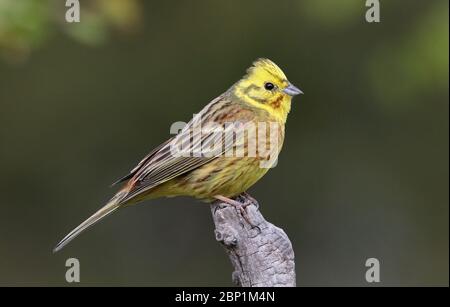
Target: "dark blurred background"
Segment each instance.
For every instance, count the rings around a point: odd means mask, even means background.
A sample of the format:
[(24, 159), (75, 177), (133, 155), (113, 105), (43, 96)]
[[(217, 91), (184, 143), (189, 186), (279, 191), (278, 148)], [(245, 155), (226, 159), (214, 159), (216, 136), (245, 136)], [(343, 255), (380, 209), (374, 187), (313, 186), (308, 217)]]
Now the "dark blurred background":
[(76, 239), (59, 254), (50, 251), (63, 236), (101, 206), (115, 192), (108, 185), (129, 171), (148, 151), (169, 137), (169, 126), (176, 121), (188, 121), (196, 111), (239, 79), (254, 59), (267, 56), (282, 67), (291, 81), (306, 93), (295, 99), (287, 125), (287, 139), (278, 165), (249, 192), (259, 200), (265, 218), (287, 231), (295, 249), (298, 286), (368, 285), (365, 280), (365, 259), (375, 257), (381, 261), (381, 285), (449, 285), (449, 117), (448, 102), (449, 62), (448, 1), (381, 1), (381, 23), (366, 23), (364, 0), (244, 1), (138, 1), (102, 0), (81, 1), (81, 23), (66, 24), (64, 1), (0, 0), (0, 285), (65, 285), (65, 259), (76, 256), (81, 262), (81, 285), (231, 286), (231, 265), (221, 246), (215, 241), (209, 207), (195, 200), (184, 198), (154, 200), (119, 211)]

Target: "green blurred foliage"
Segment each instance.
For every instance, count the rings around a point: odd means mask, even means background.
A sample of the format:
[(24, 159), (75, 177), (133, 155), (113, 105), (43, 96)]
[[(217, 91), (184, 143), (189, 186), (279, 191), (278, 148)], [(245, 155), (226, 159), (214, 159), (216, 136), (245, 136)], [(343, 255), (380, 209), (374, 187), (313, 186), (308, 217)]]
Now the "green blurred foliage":
[(57, 0), (49, 0), (45, 1), (37, 0), (16, 1), (12, 0), (0, 0), (0, 47), (7, 60), (14, 61), (26, 59), (31, 51), (46, 42), (49, 37), (60, 31), (83, 43), (94, 45), (104, 43), (108, 38), (113, 30), (126, 31), (135, 30), (139, 25), (141, 19), (140, 12), (140, 0), (123, 1), (119, 0), (103, 0), (81, 1), (81, 14), (84, 22), (69, 24), (65, 23), (65, 1)]
[(448, 4), (442, 1), (436, 5), (424, 10), (423, 15), (406, 35), (393, 38), (394, 48), (391, 44), (377, 45), (369, 62), (370, 81), (374, 84), (374, 90), (379, 96), (377, 100), (387, 107), (396, 109), (400, 111), (413, 106), (413, 102), (422, 103), (413, 97), (428, 90), (432, 91), (436, 88), (444, 88), (448, 86), (449, 47)]
[(310, 20), (316, 25), (324, 26), (332, 28), (348, 26), (350, 24), (354, 24), (361, 20), (364, 16), (365, 7), (362, 5), (355, 5), (355, 0), (339, 0), (341, 1), (327, 0), (316, 1), (312, 0), (307, 0), (305, 1), (298, 1), (298, 11), (304, 13), (305, 17)]
[(16, 57), (21, 57), (28, 53), (30, 48), (37, 47), (45, 40), (49, 33), (49, 24), (50, 14), (48, 5), (42, 5), (42, 1), (36, 0), (25, 1), (1, 0), (0, 3), (0, 46), (3, 52)]
[(188, 285), (192, 286), (231, 285), (231, 266), (221, 247), (215, 242), (209, 208), (192, 199), (182, 198), (155, 200), (120, 211), (81, 236), (60, 253), (53, 255), (50, 251), (60, 238), (98, 208), (115, 192), (107, 186), (131, 168), (151, 149), (169, 137), (169, 126), (176, 121), (188, 121), (195, 112), (241, 77), (254, 58), (269, 57), (282, 67), (291, 81), (306, 93), (295, 99), (288, 123), (285, 143), (278, 165), (249, 192), (259, 200), (264, 217), (287, 231), (295, 249), (299, 285), (365, 285), (365, 259), (376, 256), (381, 262), (381, 285), (448, 285), (448, 209), (449, 205), (448, 122), (448, 1), (381, 1), (381, 24), (366, 24), (364, 0), (328, 0), (282, 1), (259, 0), (237, 1), (159, 1), (81, 0), (81, 23), (66, 24), (64, 1), (0, 0), (0, 117), (0, 185), (2, 194), (0, 224), (0, 285), (64, 285), (65, 259), (73, 256), (81, 260), (81, 285)]

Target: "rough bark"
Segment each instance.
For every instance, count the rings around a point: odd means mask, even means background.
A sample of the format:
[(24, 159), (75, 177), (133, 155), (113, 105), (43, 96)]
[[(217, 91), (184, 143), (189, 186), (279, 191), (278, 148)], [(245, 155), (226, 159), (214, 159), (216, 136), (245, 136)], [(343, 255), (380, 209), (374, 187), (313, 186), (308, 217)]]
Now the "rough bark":
[[(230, 259), (234, 269), (232, 276), (233, 282), (237, 285), (245, 287), (292, 287), (296, 285), (295, 265), (293, 248), (289, 239), (283, 230), (266, 221), (254, 202), (246, 208), (246, 215), (237, 208), (221, 202), (216, 202), (211, 205), (212, 214), (215, 225), (215, 234), (216, 240), (222, 243)], [(237, 200), (241, 202), (253, 200), (245, 196), (240, 196)]]

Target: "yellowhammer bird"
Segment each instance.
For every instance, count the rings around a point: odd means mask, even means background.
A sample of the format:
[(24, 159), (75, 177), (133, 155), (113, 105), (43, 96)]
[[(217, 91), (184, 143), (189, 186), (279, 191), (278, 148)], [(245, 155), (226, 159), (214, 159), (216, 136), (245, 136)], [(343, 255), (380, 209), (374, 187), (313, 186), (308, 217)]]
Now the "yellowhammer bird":
[(275, 164), (284, 140), (284, 126), (291, 107), (291, 97), (303, 93), (288, 81), (282, 70), (274, 63), (267, 59), (258, 59), (247, 71), (245, 76), (224, 93), (212, 101), (197, 114), (182, 130), (179, 134), (160, 145), (145, 157), (131, 172), (115, 183), (126, 182), (121, 190), (102, 208), (73, 230), (56, 245), (54, 252), (58, 251), (83, 231), (119, 208), (145, 200), (159, 197), (192, 196), (207, 202), (218, 200), (236, 206), (243, 206), (238, 201), (233, 199), (243, 193), (255, 183)]

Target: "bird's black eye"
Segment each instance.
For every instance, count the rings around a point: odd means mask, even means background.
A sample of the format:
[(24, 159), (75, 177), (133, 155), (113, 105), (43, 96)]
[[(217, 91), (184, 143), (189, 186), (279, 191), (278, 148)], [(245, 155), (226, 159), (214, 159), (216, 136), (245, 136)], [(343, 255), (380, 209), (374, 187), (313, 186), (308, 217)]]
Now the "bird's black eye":
[(273, 83), (267, 82), (264, 84), (264, 88), (267, 90), (269, 90), (269, 91), (274, 89), (275, 87), (275, 85)]

